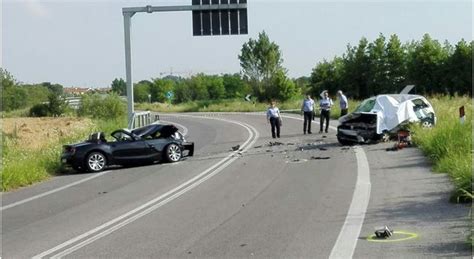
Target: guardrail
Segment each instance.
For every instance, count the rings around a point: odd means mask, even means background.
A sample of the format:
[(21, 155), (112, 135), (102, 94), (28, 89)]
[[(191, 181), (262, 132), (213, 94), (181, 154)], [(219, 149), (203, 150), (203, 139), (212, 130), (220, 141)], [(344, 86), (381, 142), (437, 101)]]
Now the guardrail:
[(140, 127), (142, 127), (148, 125), (152, 123), (150, 110), (145, 112), (134, 112), (132, 117), (128, 123), (128, 128), (130, 129), (134, 129)]
[(68, 105), (70, 107), (74, 109), (79, 109), (79, 108), (81, 104), (81, 97), (67, 97), (66, 96), (65, 101)]

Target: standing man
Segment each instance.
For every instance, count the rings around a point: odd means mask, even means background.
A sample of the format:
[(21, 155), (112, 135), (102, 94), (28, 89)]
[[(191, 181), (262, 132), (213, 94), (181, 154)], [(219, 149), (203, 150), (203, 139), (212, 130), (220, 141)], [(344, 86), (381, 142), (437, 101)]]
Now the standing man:
[(347, 98), (340, 89), (337, 93), (338, 94), (340, 107), (341, 113), (340, 118), (348, 113), (348, 102)]
[[(280, 133), (281, 121), (280, 112), (278, 108), (277, 106), (276, 108), (276, 101), (272, 100), (270, 104), (270, 106), (267, 110), (267, 122), (271, 124), (271, 130), (272, 138), (280, 138)], [(276, 133), (275, 131), (276, 128)]]
[(321, 111), (320, 122), (320, 129), (319, 133), (322, 133), (323, 131), (323, 125), (324, 120), (326, 120), (325, 133), (328, 133), (329, 122), (330, 118), (330, 110), (333, 104), (332, 100), (330, 99), (327, 91), (324, 91), (322, 95), (323, 96), (321, 100), (320, 101), (320, 107)]
[(303, 101), (301, 109), (301, 112), (304, 116), (304, 118), (303, 131), (305, 135), (307, 131), (309, 133), (307, 134), (312, 134), (311, 129), (311, 123), (313, 118), (314, 108), (314, 100), (312, 99), (310, 94), (307, 94), (306, 98)]

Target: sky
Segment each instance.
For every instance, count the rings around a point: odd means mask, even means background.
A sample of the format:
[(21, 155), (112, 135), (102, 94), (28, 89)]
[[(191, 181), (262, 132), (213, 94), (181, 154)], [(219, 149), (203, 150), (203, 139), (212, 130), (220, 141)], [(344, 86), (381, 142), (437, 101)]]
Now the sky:
[[(350, 0), (248, 0), (248, 35), (192, 37), (192, 12), (138, 13), (132, 18), (132, 73), (134, 82), (170, 75), (188, 76), (199, 73), (216, 74), (240, 72), (239, 55), (243, 44), (251, 38), (256, 39), (261, 31), (265, 31), (271, 40), (280, 46), (285, 66), (290, 77), (309, 76), (313, 68), (324, 59), (330, 60), (345, 53), (348, 44), (357, 45), (362, 36), (373, 42), (381, 33), (387, 38), (396, 33), (403, 42), (420, 40), (426, 32), (441, 42), (447, 40), (454, 46), (461, 38), (471, 42), (473, 33), (472, 16), (474, 8), (471, 0), (390, 0), (368, 0), (364, 1)], [(25, 83), (53, 82), (68, 87), (109, 87), (114, 78), (125, 78), (124, 34), (122, 8), (129, 7), (176, 5), (189, 5), (192, 0), (95, 0), (3, 0), (1, 9), (1, 67), (7, 70), (19, 81)]]

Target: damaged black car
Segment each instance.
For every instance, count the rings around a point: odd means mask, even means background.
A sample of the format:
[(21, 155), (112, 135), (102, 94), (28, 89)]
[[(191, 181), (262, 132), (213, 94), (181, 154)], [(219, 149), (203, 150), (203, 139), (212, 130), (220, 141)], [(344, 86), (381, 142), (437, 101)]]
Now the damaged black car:
[(174, 125), (168, 124), (153, 124), (133, 130), (123, 129), (114, 131), (111, 135), (113, 140), (108, 142), (103, 132), (92, 133), (87, 140), (81, 143), (66, 145), (63, 146), (63, 152), (61, 156), (61, 161), (63, 165), (70, 166), (76, 170), (83, 171), (99, 172), (112, 165), (133, 165), (148, 164), (159, 161), (176, 162), (180, 160), (185, 156), (193, 156), (194, 150), (194, 143), (186, 141), (184, 137)]

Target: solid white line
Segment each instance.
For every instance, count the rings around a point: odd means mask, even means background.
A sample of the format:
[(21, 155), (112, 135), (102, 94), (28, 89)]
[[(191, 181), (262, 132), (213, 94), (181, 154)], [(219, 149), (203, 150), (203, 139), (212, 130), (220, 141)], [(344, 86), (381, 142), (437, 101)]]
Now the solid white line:
[[(229, 152), (229, 155), (208, 169), (177, 187), (158, 197), (122, 215), (99, 226), (87, 232), (69, 240), (59, 245), (33, 257), (34, 258), (42, 258), (54, 253), (87, 237), (90, 237), (52, 257), (54, 258), (64, 256), (71, 253), (92, 242), (115, 231), (128, 224), (144, 216), (187, 192), (221, 171), (231, 163), (237, 159), (237, 157), (231, 157), (241, 151), (237, 151)], [(251, 126), (235, 121), (216, 118), (205, 118), (207, 119), (211, 119), (224, 121), (236, 124), (246, 128), (249, 133), (249, 137), (242, 145), (244, 151), (248, 150), (257, 140), (259, 135), (257, 130)], [(119, 222), (124, 219), (126, 220), (114, 226), (111, 225)], [(197, 116), (188, 116), (192, 118)]]
[(370, 170), (366, 155), (362, 147), (356, 145), (354, 149), (357, 161), (357, 181), (350, 206), (343, 226), (340, 232), (336, 242), (330, 254), (329, 258), (352, 258), (360, 233), (365, 217), (370, 198), (371, 187), (370, 178)]
[(46, 192), (26, 199), (7, 205), (0, 208), (0, 212), (17, 206), (26, 203), (43, 197), (63, 190), (71, 187), (85, 182), (104, 175), (112, 171), (105, 171), (100, 173), (95, 174), (92, 176), (72, 183), (61, 187), (56, 189), (51, 190)]
[[(92, 176), (72, 183), (61, 187), (56, 189), (51, 190), (46, 192), (14, 203), (1, 207), (0, 206), (0, 211), (3, 211), (20, 205), (29, 202), (46, 196), (66, 189), (71, 187), (85, 182), (106, 174), (110, 172), (111, 171), (106, 171), (99, 173)], [(183, 135), (186, 136), (188, 132), (188, 129), (184, 126), (178, 123), (165, 121), (164, 122), (175, 124), (182, 128), (183, 128)]]

